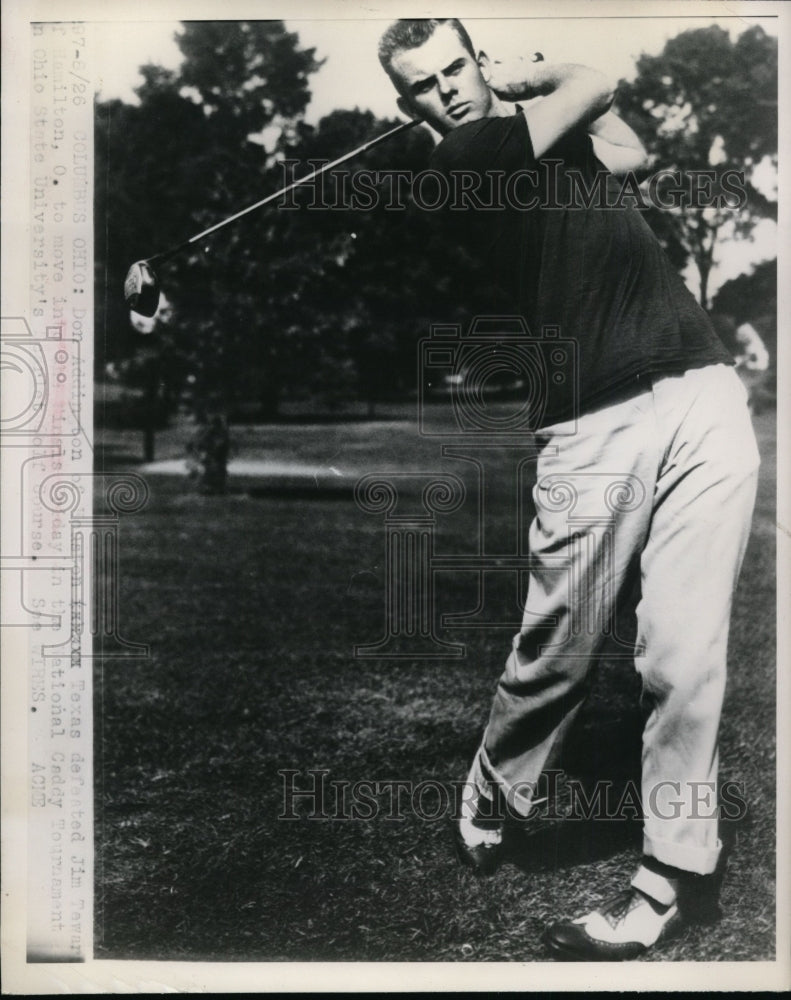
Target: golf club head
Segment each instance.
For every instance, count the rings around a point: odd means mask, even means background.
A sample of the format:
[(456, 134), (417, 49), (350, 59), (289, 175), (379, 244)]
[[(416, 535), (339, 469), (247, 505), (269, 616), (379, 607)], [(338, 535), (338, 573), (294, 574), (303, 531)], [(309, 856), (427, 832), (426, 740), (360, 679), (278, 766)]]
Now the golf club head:
[(156, 313), (159, 305), (160, 293), (160, 286), (156, 275), (147, 261), (138, 261), (131, 265), (127, 274), (124, 284), (124, 291), (125, 299), (129, 308), (146, 317), (153, 317)]

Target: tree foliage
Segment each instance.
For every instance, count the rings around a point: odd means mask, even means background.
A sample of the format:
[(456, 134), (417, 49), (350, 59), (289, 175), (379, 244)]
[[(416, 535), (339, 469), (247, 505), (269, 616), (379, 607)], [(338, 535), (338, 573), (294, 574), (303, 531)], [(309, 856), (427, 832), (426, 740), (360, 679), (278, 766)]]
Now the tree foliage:
[(758, 263), (751, 272), (741, 275), (724, 283), (713, 299), (712, 312), (716, 315), (728, 317), (735, 328), (742, 323), (749, 322), (758, 330), (774, 361), (776, 360), (777, 316), (777, 260)]
[(653, 212), (650, 219), (672, 260), (681, 268), (691, 259), (699, 271), (702, 305), (708, 305), (708, 283), (718, 240), (726, 232), (746, 238), (760, 218), (776, 218), (777, 206), (753, 185), (754, 171), (765, 157), (777, 164), (777, 43), (758, 26), (749, 28), (734, 41), (721, 27), (713, 26), (684, 32), (669, 40), (660, 55), (639, 57), (635, 81), (619, 84), (618, 107), (653, 155), (655, 170), (666, 169), (688, 175), (690, 171), (714, 171), (713, 192), (721, 190), (720, 180), (725, 170), (744, 171), (746, 204), (737, 211), (726, 206), (699, 208), (684, 205), (670, 211)]
[(740, 322), (748, 321), (761, 314), (774, 312), (777, 298), (777, 260), (771, 260), (758, 263), (750, 273), (741, 275), (723, 284), (714, 298), (713, 306), (715, 310), (732, 315), (735, 321)]
[[(181, 70), (173, 73), (154, 66), (143, 67), (138, 107), (112, 101), (96, 106), (96, 185), (97, 217), (105, 220), (104, 229), (97, 229), (97, 265), (105, 293), (98, 301), (97, 329), (105, 333), (97, 345), (97, 363), (131, 354), (138, 343), (120, 293), (128, 264), (176, 244), (263, 196), (271, 169), (266, 148), (255, 137), (270, 125), (279, 125), (273, 147), (288, 141), (287, 124), (296, 123), (309, 101), (308, 75), (318, 67), (312, 50), (300, 50), (296, 34), (286, 32), (281, 21), (220, 23), (200, 22), (186, 23), (177, 38), (185, 57)], [(222, 385), (235, 340), (243, 336), (251, 343), (261, 340), (268, 323), (264, 310), (250, 307), (259, 281), (255, 257), (262, 258), (262, 233), (254, 234), (249, 226), (227, 232), (163, 266), (161, 276), (170, 307), (158, 329), (165, 355), (171, 357), (174, 378), (190, 378), (210, 391), (233, 388)]]

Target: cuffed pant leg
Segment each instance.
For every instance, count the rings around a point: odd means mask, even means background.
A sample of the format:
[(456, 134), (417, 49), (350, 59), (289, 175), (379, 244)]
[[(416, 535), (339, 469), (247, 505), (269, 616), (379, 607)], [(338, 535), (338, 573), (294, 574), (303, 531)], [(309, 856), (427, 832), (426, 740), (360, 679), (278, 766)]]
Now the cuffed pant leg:
[(642, 795), (645, 820), (645, 853), (670, 866), (701, 874), (713, 872), (721, 849), (717, 831), (717, 739), (725, 684), (728, 633), (732, 599), (747, 542), (756, 491), (758, 455), (742, 386), (732, 369), (718, 366), (688, 372), (683, 376), (657, 380), (654, 387), (658, 434), (669, 443), (656, 489), (653, 518), (641, 563), (642, 597), (637, 609), (638, 633), (637, 668), (643, 679), (643, 695), (648, 715), (643, 738)]

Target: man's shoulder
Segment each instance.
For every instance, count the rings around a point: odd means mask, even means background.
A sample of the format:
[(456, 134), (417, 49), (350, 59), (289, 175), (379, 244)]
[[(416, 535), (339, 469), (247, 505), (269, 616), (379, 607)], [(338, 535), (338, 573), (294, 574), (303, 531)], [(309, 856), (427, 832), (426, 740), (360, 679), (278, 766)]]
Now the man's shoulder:
[(505, 117), (487, 117), (463, 124), (446, 135), (434, 149), (431, 160), (433, 166), (439, 169), (451, 169), (471, 166), (488, 165), (510, 141), (514, 140), (524, 149), (525, 122), (522, 113)]

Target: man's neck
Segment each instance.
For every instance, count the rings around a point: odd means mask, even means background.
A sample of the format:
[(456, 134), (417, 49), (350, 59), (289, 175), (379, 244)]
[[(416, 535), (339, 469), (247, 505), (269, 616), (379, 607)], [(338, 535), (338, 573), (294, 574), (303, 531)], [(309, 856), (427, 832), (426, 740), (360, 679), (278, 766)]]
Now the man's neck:
[(492, 92), (492, 102), (489, 113), (486, 117), (509, 117), (515, 115), (518, 109), (515, 104), (501, 100), (497, 95)]

